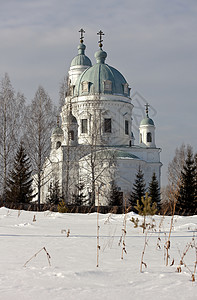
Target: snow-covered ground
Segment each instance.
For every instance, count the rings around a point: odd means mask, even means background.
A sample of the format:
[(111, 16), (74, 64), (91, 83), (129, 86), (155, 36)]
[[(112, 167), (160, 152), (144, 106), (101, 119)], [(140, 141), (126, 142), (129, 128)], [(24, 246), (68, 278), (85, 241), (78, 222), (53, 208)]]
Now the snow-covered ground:
[[(196, 256), (194, 248), (189, 249), (184, 259), (187, 267), (182, 266), (182, 272), (178, 274), (177, 269), (182, 254), (186, 246), (192, 239), (194, 234), (197, 235), (197, 216), (187, 217), (176, 216), (172, 233), (170, 253), (170, 264), (174, 258), (174, 265), (166, 267), (164, 261), (164, 246), (169, 229), (171, 217), (165, 217), (164, 222), (159, 226), (162, 217), (155, 216), (156, 226), (156, 232), (150, 233), (150, 237), (144, 258), (147, 268), (143, 267), (143, 273), (140, 273), (140, 263), (144, 242), (144, 236), (141, 228), (135, 228), (130, 220), (134, 214), (130, 213), (127, 216), (126, 249), (127, 253), (121, 261), (122, 248), (118, 245), (122, 232), (124, 215), (99, 214), (100, 233), (99, 268), (96, 264), (97, 241), (96, 237), (97, 227), (97, 214), (64, 214), (48, 212), (33, 212), (10, 210), (1, 207), (0, 212), (0, 299), (5, 300), (19, 299), (23, 300), (34, 299), (38, 300), (79, 299), (122, 299), (144, 299), (185, 299), (197, 299), (197, 272), (195, 282), (192, 282), (189, 268), (193, 272)], [(44, 246), (51, 257), (49, 265), (46, 253), (43, 248)], [(40, 250), (37, 255), (24, 266), (27, 261)], [(66, 237), (68, 229), (70, 229), (70, 236)], [(161, 250), (157, 246), (157, 242), (160, 242)], [(162, 241), (157, 240), (159, 235)], [(33, 222), (34, 214), (36, 221)]]

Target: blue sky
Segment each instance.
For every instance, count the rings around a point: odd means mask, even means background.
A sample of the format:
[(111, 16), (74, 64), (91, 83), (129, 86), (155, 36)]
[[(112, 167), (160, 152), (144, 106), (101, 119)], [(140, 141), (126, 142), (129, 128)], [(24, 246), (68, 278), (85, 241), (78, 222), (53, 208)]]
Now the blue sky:
[(7, 72), (15, 89), (25, 94), (27, 101), (31, 101), (39, 85), (43, 86), (54, 102), (58, 103), (58, 94), (60, 82), (67, 73), (71, 60), (77, 53), (77, 46), (79, 42), (79, 28), (85, 28), (85, 35), (86, 53), (94, 64), (94, 54), (98, 47), (98, 37), (96, 33), (101, 29), (105, 32), (103, 49), (108, 53), (107, 63), (116, 68), (123, 74), (132, 89), (132, 93), (139, 92), (158, 113), (150, 112), (154, 118), (156, 129), (156, 145), (162, 148), (161, 159), (164, 165), (162, 169), (162, 185), (167, 184), (166, 173), (168, 164), (173, 158), (175, 149), (183, 143), (192, 145), (195, 153), (197, 150), (197, 62), (197, 0), (115, 0), (101, 1), (87, 0), (81, 1), (75, 0), (0, 0), (1, 7), (0, 14), (0, 79)]

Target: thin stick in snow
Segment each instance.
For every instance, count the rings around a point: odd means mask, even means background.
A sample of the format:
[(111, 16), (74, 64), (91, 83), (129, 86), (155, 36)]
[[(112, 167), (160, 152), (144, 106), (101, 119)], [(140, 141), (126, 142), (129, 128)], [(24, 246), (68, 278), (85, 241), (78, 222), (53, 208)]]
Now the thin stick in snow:
[(47, 256), (48, 262), (50, 267), (51, 265), (50, 261), (51, 257), (47, 251), (45, 247), (42, 248), (31, 257), (24, 265), (25, 268), (27, 264), (34, 258), (43, 250), (44, 250)]

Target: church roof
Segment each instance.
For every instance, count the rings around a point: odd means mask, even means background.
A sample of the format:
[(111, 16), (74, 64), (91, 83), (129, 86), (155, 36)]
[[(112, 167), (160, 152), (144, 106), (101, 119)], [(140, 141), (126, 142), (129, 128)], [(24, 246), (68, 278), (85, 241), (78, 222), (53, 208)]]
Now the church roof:
[(52, 133), (52, 135), (63, 135), (64, 133), (61, 127), (59, 126), (58, 126), (55, 128), (54, 129)]
[[(101, 49), (95, 53), (95, 56), (97, 63), (93, 66), (87, 69), (83, 72), (79, 78), (76, 83), (75, 91), (75, 95), (81, 96), (79, 95), (96, 94), (112, 94), (121, 95), (129, 97), (129, 90), (128, 85), (123, 75), (116, 69), (112, 67), (105, 63), (105, 60), (107, 56), (107, 53)], [(84, 88), (84, 83), (86, 84), (86, 88)]]
[(141, 121), (140, 126), (143, 125), (150, 125), (154, 126), (154, 123), (152, 119), (150, 117), (149, 119), (148, 110), (149, 105), (147, 102), (145, 106), (146, 108), (146, 117)]
[(154, 122), (151, 118), (147, 117), (145, 118), (141, 121), (140, 125), (150, 125), (154, 126)]
[(85, 55), (85, 51), (86, 47), (82, 42), (78, 47), (78, 55), (73, 58), (71, 62), (71, 67), (75, 66), (79, 66), (79, 65), (83, 66), (87, 66), (91, 67), (92, 65), (91, 60)]

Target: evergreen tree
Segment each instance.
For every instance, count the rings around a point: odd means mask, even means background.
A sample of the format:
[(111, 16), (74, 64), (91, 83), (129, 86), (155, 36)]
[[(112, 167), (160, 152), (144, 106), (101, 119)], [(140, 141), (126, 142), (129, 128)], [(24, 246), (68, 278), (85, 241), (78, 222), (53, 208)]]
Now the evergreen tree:
[(113, 179), (111, 186), (110, 194), (109, 197), (109, 201), (108, 205), (111, 206), (122, 206), (123, 202), (122, 196), (123, 196), (121, 192), (118, 189), (117, 185), (116, 185), (114, 180)]
[(24, 203), (28, 203), (31, 201), (32, 197), (32, 190), (31, 185), (32, 183), (31, 172), (32, 174), (30, 161), (25, 152), (25, 150), (22, 143), (20, 143), (20, 145), (18, 149), (16, 154), (12, 171), (10, 171), (9, 176), (7, 181), (6, 200), (10, 202)]
[(191, 215), (197, 213), (197, 198), (196, 177), (196, 168), (195, 163), (193, 157), (193, 153), (191, 147), (190, 147), (187, 152), (187, 157), (181, 173), (181, 181), (180, 185), (178, 198), (176, 206), (176, 213), (183, 214), (187, 214)]
[(74, 205), (78, 206), (82, 206), (84, 204), (84, 200), (86, 196), (85, 196), (83, 192), (84, 186), (84, 184), (82, 183), (78, 183), (80, 184), (76, 185), (77, 191), (77, 193), (72, 195), (73, 201), (72, 201)]
[[(155, 201), (153, 204), (152, 199), (152, 198), (148, 196), (148, 193), (146, 193), (144, 197), (141, 198), (141, 205), (139, 200), (137, 200), (137, 205), (135, 207), (136, 211), (137, 209), (138, 214), (144, 217), (144, 220), (141, 226), (143, 229), (143, 234), (148, 224), (146, 224), (146, 216), (153, 215), (157, 212), (157, 204)], [(133, 218), (132, 221), (134, 220)]]
[(157, 208), (159, 211), (160, 207), (160, 190), (158, 180), (157, 180), (155, 172), (154, 171), (150, 184), (149, 182), (148, 193), (149, 197), (151, 197), (152, 201), (156, 203), (157, 204)]
[(53, 205), (53, 204), (55, 205), (59, 204), (60, 195), (59, 182), (57, 181), (53, 182), (55, 183), (50, 183), (49, 190), (49, 194), (47, 198), (47, 202), (48, 202)]
[(145, 191), (146, 191), (145, 187), (146, 185), (144, 179), (144, 175), (142, 171), (140, 166), (139, 165), (138, 173), (136, 175), (135, 183), (133, 185), (133, 189), (131, 194), (130, 197), (129, 201), (131, 206), (132, 206), (132, 210), (135, 212), (137, 212), (135, 208), (135, 207), (137, 204), (137, 200), (139, 200), (139, 204), (141, 205), (142, 204), (141, 200), (145, 195)]

